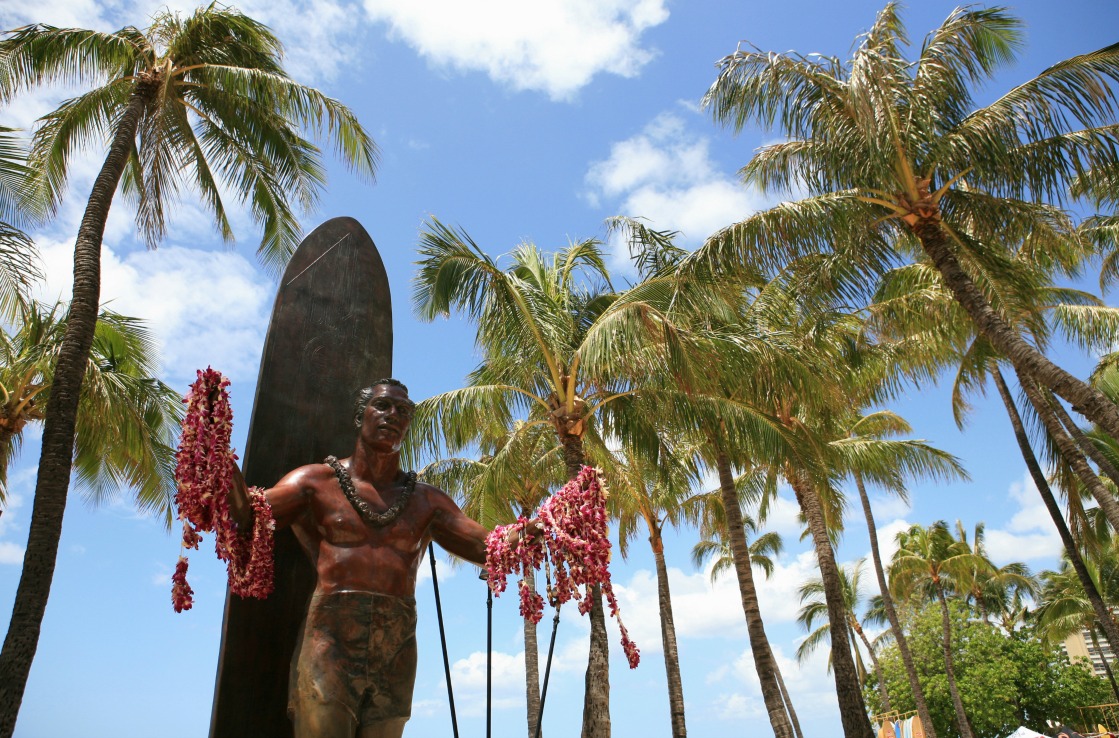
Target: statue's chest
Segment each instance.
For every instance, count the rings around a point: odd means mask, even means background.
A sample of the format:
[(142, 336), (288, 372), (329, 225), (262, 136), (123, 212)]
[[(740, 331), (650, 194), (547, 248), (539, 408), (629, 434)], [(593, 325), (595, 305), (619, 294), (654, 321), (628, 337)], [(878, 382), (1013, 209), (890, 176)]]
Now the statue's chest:
[[(331, 544), (341, 546), (368, 545), (374, 547), (386, 546), (412, 548), (423, 535), (423, 526), (418, 524), (414, 510), (406, 509), (390, 521), (367, 520), (345, 495), (339, 492), (322, 496), (316, 518), (320, 536)], [(363, 500), (374, 513), (388, 508), (381, 499), (363, 495), (358, 498)]]

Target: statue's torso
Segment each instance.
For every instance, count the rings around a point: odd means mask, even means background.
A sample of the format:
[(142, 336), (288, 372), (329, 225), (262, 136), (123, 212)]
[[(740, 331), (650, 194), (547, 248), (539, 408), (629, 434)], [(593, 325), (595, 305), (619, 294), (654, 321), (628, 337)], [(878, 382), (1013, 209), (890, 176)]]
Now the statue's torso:
[[(386, 526), (376, 526), (365, 521), (344, 494), (332, 470), (324, 464), (307, 475), (308, 506), (305, 512), (292, 523), (292, 529), (315, 567), (318, 575), (316, 592), (363, 591), (406, 597), (413, 596), (421, 557), (430, 539), (430, 527), (433, 511), (428, 499), (426, 485), (419, 484), (398, 517)], [(356, 493), (379, 511), (389, 507), (381, 493), (368, 483), (354, 479)], [(403, 485), (395, 485), (384, 492), (390, 504), (403, 490)]]

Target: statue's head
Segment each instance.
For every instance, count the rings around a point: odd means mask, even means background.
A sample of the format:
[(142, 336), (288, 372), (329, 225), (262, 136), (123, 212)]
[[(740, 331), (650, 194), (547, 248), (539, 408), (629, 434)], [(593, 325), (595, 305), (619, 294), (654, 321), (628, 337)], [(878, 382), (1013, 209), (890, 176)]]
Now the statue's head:
[(408, 397), (407, 387), (396, 379), (381, 379), (359, 392), (354, 421), (362, 442), (382, 452), (398, 452), (400, 448), (413, 416), (415, 405)]
[(370, 385), (360, 391), (355, 405), (354, 418), (354, 425), (356, 429), (361, 429), (365, 412), (379, 387), (392, 387), (398, 389), (403, 395), (407, 403), (399, 403), (407, 412), (409, 421), (411, 417), (411, 411), (414, 405), (408, 398), (408, 387), (395, 378), (383, 378), (375, 381)]

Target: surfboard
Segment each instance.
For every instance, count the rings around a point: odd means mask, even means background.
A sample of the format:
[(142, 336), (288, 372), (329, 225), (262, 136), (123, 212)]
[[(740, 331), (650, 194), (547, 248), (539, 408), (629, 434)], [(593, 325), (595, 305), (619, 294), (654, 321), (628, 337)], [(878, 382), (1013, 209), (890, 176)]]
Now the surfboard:
[[(391, 376), (392, 336), (391, 305), (388, 279), (376, 246), (364, 228), (353, 218), (341, 217), (323, 223), (305, 238), (294, 253), (281, 278), (264, 345), (242, 468), (247, 484), (268, 487), (296, 467), (322, 460), (326, 455), (349, 456), (357, 436), (351, 420), (357, 392), (375, 379)], [(316, 575), (291, 530), (278, 531), (275, 548), (275, 592), (266, 600), (242, 599), (227, 592), (210, 730), (210, 738), (290, 738), (293, 734), (286, 708), (290, 663)]]
[(925, 731), (923, 725), (919, 716), (915, 715), (912, 718), (911, 730), (912, 738), (925, 738)]

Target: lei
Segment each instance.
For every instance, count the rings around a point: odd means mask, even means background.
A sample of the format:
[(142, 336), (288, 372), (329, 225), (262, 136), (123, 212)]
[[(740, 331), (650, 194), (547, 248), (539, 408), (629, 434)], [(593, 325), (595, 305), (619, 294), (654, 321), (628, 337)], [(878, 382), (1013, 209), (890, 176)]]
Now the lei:
[[(227, 390), (229, 380), (209, 367), (197, 372), (197, 379), (184, 399), (187, 409), (176, 459), (175, 477), (177, 490), (175, 500), (183, 526), (182, 549), (198, 549), (202, 532), (214, 532), (217, 557), (227, 563), (230, 590), (236, 595), (264, 599), (273, 590), (273, 549), (275, 524), (270, 506), (259, 487), (248, 489), (253, 515), (253, 525), (250, 535), (242, 535), (230, 514), (228, 495), (237, 456), (230, 447), (232, 413)], [(188, 559), (180, 554), (172, 580), (172, 602), (176, 612), (191, 609), (193, 591), (186, 580)]]
[[(543, 504), (536, 514), (544, 528), (541, 535), (531, 537), (525, 534), (530, 522), (524, 515), (511, 525), (496, 527), (486, 539), (488, 584), (496, 596), (506, 590), (508, 574), (546, 567), (549, 580), (548, 597), (556, 607), (574, 598), (581, 614), (587, 614), (593, 605), (592, 586), (599, 585), (620, 628), (622, 645), (630, 667), (635, 669), (640, 659), (639, 650), (622, 624), (609, 570), (610, 550), (605, 506), (606, 492), (595, 468), (584, 466), (577, 476)], [(542, 619), (544, 600), (536, 591), (529, 589), (522, 577), (519, 586), (521, 615), (536, 624)], [(510, 531), (518, 532), (516, 544), (507, 542)], [(554, 568), (555, 582), (551, 583), (550, 559)]]

